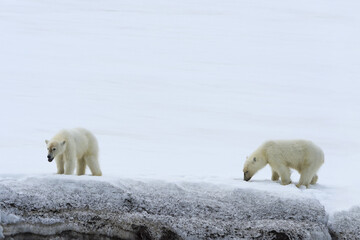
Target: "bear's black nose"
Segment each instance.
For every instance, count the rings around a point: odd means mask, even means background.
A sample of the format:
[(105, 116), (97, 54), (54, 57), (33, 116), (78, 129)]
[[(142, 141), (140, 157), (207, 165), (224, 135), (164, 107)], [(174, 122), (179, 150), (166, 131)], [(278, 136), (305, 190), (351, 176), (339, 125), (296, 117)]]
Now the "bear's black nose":
[(49, 156), (48, 154), (47, 158), (51, 158), (50, 154)]

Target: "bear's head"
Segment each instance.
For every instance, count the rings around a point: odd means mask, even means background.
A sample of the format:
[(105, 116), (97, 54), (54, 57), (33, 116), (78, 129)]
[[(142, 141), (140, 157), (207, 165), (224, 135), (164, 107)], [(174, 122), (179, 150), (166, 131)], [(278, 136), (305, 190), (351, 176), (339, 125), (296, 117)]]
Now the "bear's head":
[(53, 160), (57, 155), (62, 154), (65, 150), (66, 146), (66, 142), (65, 140), (60, 142), (56, 141), (53, 141), (45, 140), (46, 146), (47, 144), (48, 153), (47, 157), (49, 162), (53, 161)]
[(265, 159), (261, 156), (257, 156), (256, 154), (252, 154), (250, 157), (249, 156), (245, 162), (243, 170), (244, 174), (244, 179), (245, 181), (249, 181), (255, 174), (255, 173), (266, 165), (266, 163)]

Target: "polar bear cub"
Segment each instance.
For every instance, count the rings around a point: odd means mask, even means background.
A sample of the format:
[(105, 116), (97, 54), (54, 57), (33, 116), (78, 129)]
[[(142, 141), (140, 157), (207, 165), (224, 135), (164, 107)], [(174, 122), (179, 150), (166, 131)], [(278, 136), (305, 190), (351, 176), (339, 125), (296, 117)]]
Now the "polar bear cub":
[(73, 129), (68, 129), (62, 130), (58, 133), (50, 140), (44, 140), (47, 146), (48, 152), (47, 158), (50, 163), (55, 157), (57, 168), (57, 174), (73, 174), (76, 165), (77, 171), (77, 175), (84, 175), (86, 166), (87, 164), (90, 169), (93, 175), (98, 176), (102, 175), (99, 164), (98, 157), (98, 144), (96, 139), (94, 135), (89, 131), (85, 129), (81, 128), (77, 128)]
[(281, 184), (286, 185), (291, 183), (290, 174), (291, 176), (290, 168), (296, 169), (300, 174), (300, 182), (295, 186), (299, 187), (303, 185), (309, 188), (309, 184), (315, 184), (318, 179), (317, 172), (318, 170), (324, 162), (324, 153), (320, 148), (310, 141), (302, 140), (280, 140), (276, 141), (268, 141), (264, 143), (248, 157), (244, 165), (243, 171), (244, 173), (244, 180), (249, 181), (257, 171), (269, 164), (272, 169), (272, 180), (276, 181), (281, 177)]

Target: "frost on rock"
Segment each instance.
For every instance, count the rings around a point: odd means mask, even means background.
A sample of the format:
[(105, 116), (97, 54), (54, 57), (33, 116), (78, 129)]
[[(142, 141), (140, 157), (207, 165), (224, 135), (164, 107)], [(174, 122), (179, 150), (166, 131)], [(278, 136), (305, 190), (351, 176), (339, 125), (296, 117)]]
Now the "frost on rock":
[(0, 213), (0, 223), (6, 224), (9, 223), (15, 223), (19, 221), (20, 219), (20, 218), (12, 214), (8, 214), (1, 212)]
[(119, 180), (114, 184), (94, 180), (55, 178), (31, 178), (24, 180), (0, 180), (0, 211), (8, 216), (18, 216), (17, 221), (13, 221), (1, 223), (4, 235), (20, 239), (25, 236), (40, 239), (44, 238), (51, 239), (83, 238), (90, 239), (250, 239), (331, 239), (326, 226), (327, 218), (324, 209), (317, 200), (304, 198), (300, 199), (288, 199), (264, 192), (241, 189), (224, 189), (219, 185), (199, 183), (170, 183), (158, 181), (149, 181)]
[(333, 214), (335, 215), (331, 218), (329, 226), (330, 232), (334, 239), (360, 239), (360, 208), (359, 206), (351, 208), (349, 211), (343, 211)]
[(4, 238), (3, 231), (3, 229), (1, 225), (3, 224), (14, 223), (18, 222), (20, 219), (20, 218), (12, 214), (7, 214), (0, 211), (0, 238)]

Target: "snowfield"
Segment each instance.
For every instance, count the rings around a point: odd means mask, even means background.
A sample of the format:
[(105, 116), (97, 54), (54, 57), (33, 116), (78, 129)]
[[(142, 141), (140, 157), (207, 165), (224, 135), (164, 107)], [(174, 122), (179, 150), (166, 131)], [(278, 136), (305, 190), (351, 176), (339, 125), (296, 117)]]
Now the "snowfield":
[[(62, 128), (86, 127), (97, 136), (100, 147), (100, 162), (104, 176), (93, 181), (109, 184), (127, 179), (141, 179), (141, 183), (151, 185), (152, 181), (179, 184), (186, 182), (197, 184), (200, 192), (207, 191), (207, 184), (237, 192), (256, 192), (264, 197), (269, 194), (288, 199), (311, 199), (319, 201), (329, 216), (329, 223), (339, 223), (332, 230), (341, 232), (345, 225), (340, 225), (341, 219), (357, 216), (360, 204), (359, 149), (360, 96), (358, 92), (360, 72), (360, 32), (360, 3), (354, 0), (330, 1), (243, 0), (199, 0), (153, 1), (123, 0), (88, 1), (82, 0), (1, 0), (0, 5), (0, 111), (0, 172), (1, 192), (18, 179), (18, 194), (39, 184), (34, 180), (27, 183), (24, 179), (41, 179), (45, 182), (56, 180), (67, 192), (83, 178), (55, 176), (56, 166), (47, 162), (45, 140), (50, 138)], [(297, 189), (294, 185), (284, 186), (272, 181), (269, 166), (262, 170), (249, 182), (242, 181), (242, 169), (245, 158), (263, 142), (270, 139), (308, 139), (321, 146), (325, 153), (325, 162), (319, 172), (318, 184), (307, 189)], [(6, 204), (0, 202), (1, 221), (0, 229), (8, 224), (4, 209)], [(357, 236), (359, 227), (353, 225), (351, 232)], [(299, 175), (294, 171), (292, 179), (295, 184)]]

